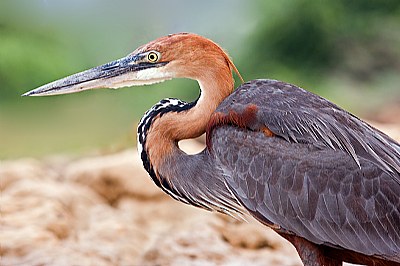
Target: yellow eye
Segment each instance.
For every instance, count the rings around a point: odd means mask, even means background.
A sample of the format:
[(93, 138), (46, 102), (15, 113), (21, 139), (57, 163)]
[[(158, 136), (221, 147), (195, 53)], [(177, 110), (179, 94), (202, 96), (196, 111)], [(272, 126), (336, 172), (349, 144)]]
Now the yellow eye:
[(147, 58), (149, 62), (153, 63), (158, 61), (159, 59), (159, 55), (155, 52), (150, 52), (149, 54), (148, 52)]

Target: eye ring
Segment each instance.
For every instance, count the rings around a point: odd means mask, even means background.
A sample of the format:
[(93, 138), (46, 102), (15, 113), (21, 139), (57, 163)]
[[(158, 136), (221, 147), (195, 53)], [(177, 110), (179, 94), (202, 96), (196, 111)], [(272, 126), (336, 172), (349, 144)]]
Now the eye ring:
[(155, 52), (149, 52), (147, 56), (147, 60), (152, 63), (154, 63), (158, 61), (159, 59), (159, 54)]

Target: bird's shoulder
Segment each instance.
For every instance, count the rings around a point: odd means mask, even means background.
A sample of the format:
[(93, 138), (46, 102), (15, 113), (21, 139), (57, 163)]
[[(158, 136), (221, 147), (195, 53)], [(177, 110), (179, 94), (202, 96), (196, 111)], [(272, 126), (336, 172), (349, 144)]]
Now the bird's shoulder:
[(227, 109), (237, 108), (240, 104), (244, 105), (249, 104), (254, 104), (261, 108), (276, 108), (281, 110), (288, 109), (323, 108), (330, 108), (338, 110), (341, 110), (341, 108), (329, 101), (298, 86), (281, 81), (268, 79), (259, 79), (247, 82), (238, 87), (235, 91), (220, 104), (217, 111), (227, 111)]
[(211, 118), (207, 128), (208, 140), (208, 145), (211, 145), (212, 131), (224, 125), (232, 125), (254, 131), (263, 131), (268, 138), (272, 136), (284, 139), (288, 142), (310, 144), (322, 149), (328, 149), (345, 151), (358, 165), (360, 157), (370, 161), (380, 168), (390, 173), (400, 182), (399, 174), (400, 170), (400, 145), (388, 136), (326, 99), (294, 85), (276, 80), (253, 80), (242, 85), (238, 88), (220, 104)]

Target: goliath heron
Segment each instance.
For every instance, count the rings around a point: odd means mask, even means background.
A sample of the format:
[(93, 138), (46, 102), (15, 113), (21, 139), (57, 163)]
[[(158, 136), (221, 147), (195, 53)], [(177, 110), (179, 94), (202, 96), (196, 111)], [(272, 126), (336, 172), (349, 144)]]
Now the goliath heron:
[[(400, 265), (400, 145), (388, 136), (327, 100), (296, 86), (276, 80), (256, 80), (245, 83), (235, 90), (232, 71), (240, 74), (226, 53), (215, 43), (203, 37), (193, 34), (182, 33), (165, 36), (140, 47), (126, 57), (61, 79), (28, 92), (23, 96), (35, 96), (71, 93), (98, 88), (111, 88), (158, 83), (173, 78), (187, 78), (197, 80), (201, 91), (199, 98), (191, 103), (169, 98), (162, 100), (145, 113), (138, 127), (138, 149), (146, 169), (155, 183), (173, 198), (191, 205), (232, 215), (247, 212), (262, 223), (272, 228), (294, 245), (305, 265), (340, 265), (344, 261), (372, 265)], [(202, 152), (189, 156), (177, 147), (180, 140), (198, 137), (206, 131), (207, 146)]]

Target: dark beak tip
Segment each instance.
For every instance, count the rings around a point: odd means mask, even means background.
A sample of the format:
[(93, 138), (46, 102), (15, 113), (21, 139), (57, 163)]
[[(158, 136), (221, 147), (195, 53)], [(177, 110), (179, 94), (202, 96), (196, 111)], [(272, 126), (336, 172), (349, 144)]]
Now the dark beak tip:
[(42, 96), (41, 93), (41, 91), (34, 90), (30, 90), (32, 91), (29, 91), (21, 95), (21, 97), (34, 96)]
[(33, 91), (29, 91), (21, 95), (21, 97), (32, 96), (33, 95)]

